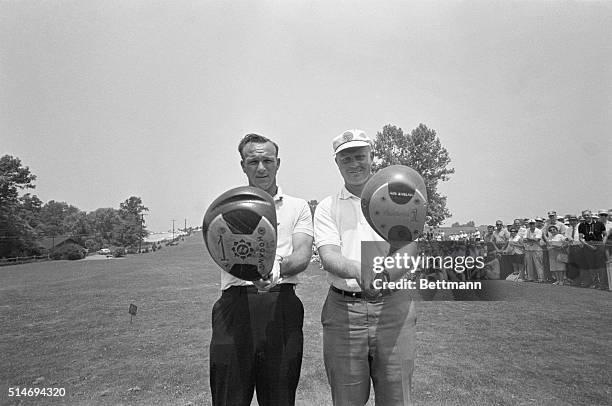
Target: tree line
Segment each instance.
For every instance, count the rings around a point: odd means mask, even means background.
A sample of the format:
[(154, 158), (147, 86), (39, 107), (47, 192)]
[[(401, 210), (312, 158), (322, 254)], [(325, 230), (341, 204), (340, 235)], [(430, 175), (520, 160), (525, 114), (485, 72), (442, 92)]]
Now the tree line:
[(35, 188), (36, 175), (32, 174), (28, 166), (23, 166), (19, 158), (4, 154), (0, 159), (0, 258), (34, 255), (42, 253), (39, 244), (41, 240), (47, 237), (69, 236), (91, 251), (95, 251), (102, 247), (111, 246), (136, 247), (147, 234), (143, 213), (148, 211), (140, 197), (132, 196), (119, 204), (119, 208), (100, 208), (88, 213), (68, 203), (51, 200), (44, 203), (36, 195), (22, 192)]

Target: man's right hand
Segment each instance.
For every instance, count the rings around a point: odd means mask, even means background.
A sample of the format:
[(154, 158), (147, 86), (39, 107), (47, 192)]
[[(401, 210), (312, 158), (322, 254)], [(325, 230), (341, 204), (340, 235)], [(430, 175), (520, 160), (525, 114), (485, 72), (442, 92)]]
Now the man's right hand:
[(259, 291), (268, 291), (279, 283), (282, 279), (280, 276), (280, 263), (275, 259), (273, 268), (266, 279), (260, 279), (252, 282), (257, 287)]
[(256, 286), (259, 291), (267, 291), (272, 283), (270, 280), (259, 279), (251, 282)]

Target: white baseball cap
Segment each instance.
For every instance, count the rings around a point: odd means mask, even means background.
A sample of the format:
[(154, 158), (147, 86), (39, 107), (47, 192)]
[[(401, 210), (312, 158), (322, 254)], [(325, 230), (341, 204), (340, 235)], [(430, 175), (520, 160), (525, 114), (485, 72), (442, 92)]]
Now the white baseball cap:
[(344, 132), (333, 139), (332, 144), (335, 154), (343, 150), (350, 148), (367, 146), (371, 147), (373, 142), (366, 134), (363, 130), (357, 129), (349, 129)]

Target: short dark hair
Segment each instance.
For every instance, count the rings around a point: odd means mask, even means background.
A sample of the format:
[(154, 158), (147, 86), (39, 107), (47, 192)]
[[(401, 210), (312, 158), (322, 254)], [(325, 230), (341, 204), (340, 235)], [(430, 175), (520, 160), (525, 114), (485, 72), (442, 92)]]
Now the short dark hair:
[(243, 151), (245, 145), (251, 142), (258, 143), (260, 144), (270, 142), (274, 145), (275, 149), (276, 157), (278, 157), (278, 153), (279, 149), (278, 145), (273, 141), (263, 136), (253, 133), (249, 133), (244, 136), (240, 142), (238, 146), (238, 150), (240, 154), (241, 158), (244, 158)]

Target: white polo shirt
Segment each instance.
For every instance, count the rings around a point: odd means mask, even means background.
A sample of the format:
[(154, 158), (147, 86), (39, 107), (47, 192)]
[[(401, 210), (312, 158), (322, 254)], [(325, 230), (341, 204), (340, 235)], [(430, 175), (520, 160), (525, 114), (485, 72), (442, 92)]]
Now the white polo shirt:
[[(327, 197), (318, 204), (315, 212), (314, 225), (314, 235), (316, 248), (326, 245), (333, 245), (340, 246), (343, 257), (361, 262), (361, 241), (385, 241), (370, 226), (362, 213), (360, 198), (352, 194), (344, 186), (337, 195)], [(327, 279), (329, 283), (339, 289), (347, 291), (361, 291), (356, 279), (345, 279), (328, 272)], [(386, 242), (383, 246), (385, 251), (380, 254), (385, 256), (389, 246)]]
[[(279, 186), (277, 193), (274, 197), (277, 220), (277, 245), (276, 254), (285, 257), (291, 255), (293, 251), (293, 234), (298, 233), (304, 233), (313, 237), (313, 228), (312, 215), (309, 206), (305, 200), (283, 194)], [(253, 285), (252, 282), (239, 279), (224, 271), (221, 271), (221, 289), (224, 290), (231, 286), (244, 286)], [(283, 279), (281, 283), (299, 283), (299, 275), (294, 275)]]

